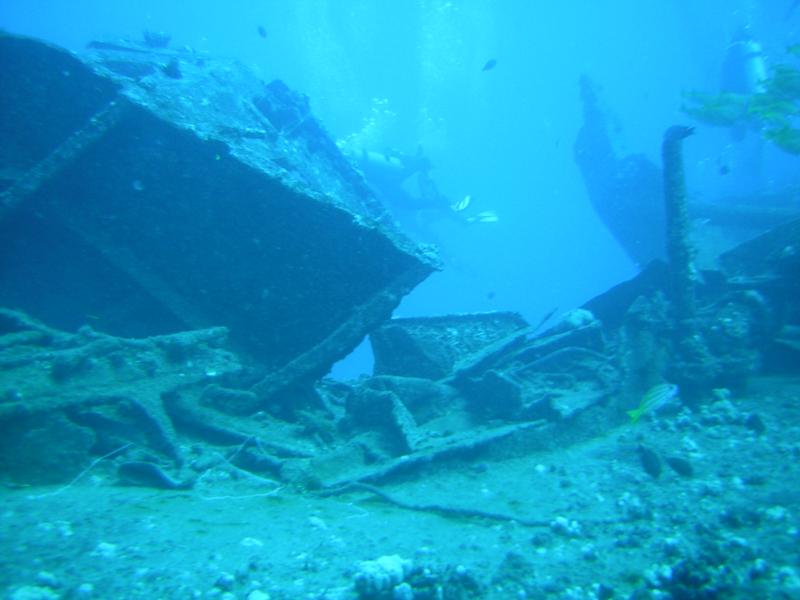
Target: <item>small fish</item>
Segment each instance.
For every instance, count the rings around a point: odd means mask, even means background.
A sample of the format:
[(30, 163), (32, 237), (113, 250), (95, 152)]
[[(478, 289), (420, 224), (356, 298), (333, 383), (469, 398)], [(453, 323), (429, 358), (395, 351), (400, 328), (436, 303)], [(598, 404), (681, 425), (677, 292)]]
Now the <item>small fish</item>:
[(460, 212), (466, 209), (470, 205), (471, 201), (471, 195), (466, 195), (462, 200), (455, 203), (451, 205), (451, 209), (455, 212)]
[(660, 476), (662, 469), (662, 465), (660, 457), (655, 451), (640, 444), (637, 449), (641, 464), (646, 473), (656, 479)]
[(265, 28), (263, 26), (259, 25), (257, 29), (258, 34), (260, 37), (265, 39), (267, 36), (267, 32)]
[(688, 460), (678, 457), (666, 457), (666, 462), (676, 473), (683, 477), (689, 478), (693, 477), (694, 473), (693, 467)]
[(637, 423), (640, 418), (645, 414), (654, 410), (665, 404), (677, 396), (679, 389), (676, 384), (666, 383), (662, 383), (651, 387), (644, 395), (638, 407), (627, 412), (633, 424)]
[(489, 71), (493, 69), (496, 65), (497, 64), (497, 60), (493, 58), (486, 62), (482, 69), (482, 71)]
[(472, 223), (495, 223), (499, 221), (499, 216), (493, 211), (483, 211), (481, 212), (466, 218), (467, 222)]

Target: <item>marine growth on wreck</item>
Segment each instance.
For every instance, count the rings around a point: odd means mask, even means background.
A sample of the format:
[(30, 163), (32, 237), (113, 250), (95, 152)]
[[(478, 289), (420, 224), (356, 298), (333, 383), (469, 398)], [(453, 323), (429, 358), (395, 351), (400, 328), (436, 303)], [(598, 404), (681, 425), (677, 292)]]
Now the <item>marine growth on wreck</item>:
[[(799, 154), (797, 122), (800, 80), (794, 44), (752, 91), (691, 92), (675, 96), (670, 113), (687, 119), (653, 124), (652, 149), (630, 149), (622, 143), (613, 101), (622, 98), (606, 70), (570, 72), (570, 87), (542, 90), (568, 106), (575, 128), (559, 133), (553, 152), (566, 159), (582, 206), (631, 275), (571, 305), (530, 314), (512, 302), (498, 281), (481, 282), (482, 310), (414, 312), (429, 287), (456, 277), (477, 279), (463, 255), (478, 239), (481, 259), (527, 215), (516, 203), (493, 198), (495, 154), (516, 165), (521, 147), (469, 148), (435, 107), (463, 70), (471, 79), (447, 114), (492, 105), (492, 128), (519, 108), (505, 90), (519, 61), (495, 48), (473, 56), (461, 29), (542, 17), (519, 5), (472, 7), (436, 2), (387, 7), (349, 2), (294, 3), (281, 8), (286, 23), (255, 22), (250, 42), (271, 48), (289, 26), (303, 28), (301, 56), (322, 53), (338, 67), (317, 75), (335, 89), (353, 73), (347, 57), (378, 34), (352, 25), (359, 17), (387, 35), (402, 28), (425, 58), (412, 100), (425, 105), (406, 123), (372, 96), (369, 119), (336, 141), (317, 112), (333, 115), (337, 96), (309, 97), (281, 79), (265, 82), (256, 65), (174, 43), (172, 35), (153, 29), (138, 39), (102, 39), (77, 52), (15, 33), (0, 33), (0, 249), (0, 551), (0, 594), (4, 598), (436, 599), (791, 598), (800, 594), (800, 469), (800, 179), (721, 199), (699, 183), (697, 157), (713, 126), (768, 141), (786, 155)], [(536, 307), (591, 275), (589, 267), (519, 287)], [(553, 261), (582, 242), (566, 230), (543, 251), (496, 256), (500, 273), (508, 261)], [(413, 151), (360, 146), (404, 133), (393, 118), (429, 134)], [(375, 363), (358, 377), (335, 376), (337, 364), (354, 352), (369, 352)], [(438, 145), (448, 134), (481, 159), (452, 166)], [(727, 53), (753, 48), (755, 40), (737, 33)], [(512, 30), (508, 46), (526, 50), (531, 36)], [(477, 190), (454, 186), (447, 170), (456, 171)], [(446, 288), (454, 304), (474, 290)], [(558, 8), (544, 10), (556, 30)]]

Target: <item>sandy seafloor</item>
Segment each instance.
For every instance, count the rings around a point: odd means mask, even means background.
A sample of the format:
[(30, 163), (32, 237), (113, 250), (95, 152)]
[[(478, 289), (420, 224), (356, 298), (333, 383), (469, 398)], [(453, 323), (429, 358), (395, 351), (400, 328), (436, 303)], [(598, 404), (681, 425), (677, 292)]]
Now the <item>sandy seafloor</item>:
[[(247, 480), (204, 483), (187, 492), (113, 486), (114, 478), (102, 463), (71, 487), (5, 489), (0, 492), (0, 591), (3, 598), (251, 598), (357, 598), (353, 583), (360, 561), (396, 554), (445, 582), (441, 598), (800, 598), (800, 379), (761, 378), (753, 381), (745, 396), (711, 399), (702, 409), (658, 416), (561, 449), (495, 462), (454, 463), (383, 488), (408, 502), (449, 504), (543, 521), (537, 526), (475, 518), (456, 518), (402, 509), (359, 491), (329, 498)], [(667, 466), (656, 480), (644, 471), (635, 447), (641, 442), (666, 457), (679, 456), (691, 462), (693, 477), (681, 476)], [(683, 578), (698, 590), (696, 595), (679, 595)], [(753, 426), (752, 415), (756, 413), (766, 428), (761, 434)], [(715, 595), (702, 595), (702, 588), (717, 590)]]

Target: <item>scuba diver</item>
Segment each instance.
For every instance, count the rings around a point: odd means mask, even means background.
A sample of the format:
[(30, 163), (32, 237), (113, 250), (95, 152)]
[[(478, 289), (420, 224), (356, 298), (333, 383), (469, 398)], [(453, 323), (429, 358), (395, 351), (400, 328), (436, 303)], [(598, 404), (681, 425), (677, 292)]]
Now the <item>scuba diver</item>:
[[(760, 43), (753, 36), (747, 26), (739, 28), (734, 34), (728, 46), (722, 63), (720, 81), (720, 92), (724, 94), (734, 94), (742, 97), (751, 98), (765, 91), (765, 82), (768, 77), (767, 67), (764, 52)], [(732, 125), (729, 129), (732, 143), (725, 149), (726, 168), (734, 170), (738, 176), (737, 189), (753, 192), (763, 187), (763, 162), (764, 142), (758, 124), (754, 122), (743, 121)]]
[(741, 27), (735, 33), (726, 51), (722, 66), (720, 91), (732, 93), (752, 95), (764, 91), (764, 82), (768, 77), (764, 54), (761, 44), (750, 34), (747, 27)]
[[(720, 92), (745, 96), (752, 96), (765, 91), (764, 83), (768, 76), (764, 53), (761, 45), (749, 32), (748, 27), (740, 27), (736, 32), (726, 50), (725, 56), (722, 64), (720, 82)], [(739, 124), (731, 128), (731, 133), (734, 140), (739, 141), (745, 138), (748, 127), (744, 124)]]
[(431, 175), (432, 163), (424, 154), (420, 146), (415, 154), (406, 154), (396, 151), (378, 152), (363, 150), (355, 156), (357, 165), (376, 194), (392, 211), (399, 220), (405, 222), (412, 219), (412, 228), (422, 232), (424, 237), (429, 236), (430, 232), (427, 226), (430, 222), (445, 219), (450, 219), (465, 223), (494, 223), (499, 220), (496, 212), (488, 210), (476, 213), (468, 212), (472, 205), (472, 199), (470, 195), (456, 201), (449, 198), (439, 190)]

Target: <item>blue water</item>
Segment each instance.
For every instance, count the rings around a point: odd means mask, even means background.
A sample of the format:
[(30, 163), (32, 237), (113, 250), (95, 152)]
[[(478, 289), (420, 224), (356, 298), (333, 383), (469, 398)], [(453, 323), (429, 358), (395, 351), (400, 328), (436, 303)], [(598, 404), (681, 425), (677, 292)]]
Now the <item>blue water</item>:
[[(594, 213), (573, 158), (573, 143), (582, 121), (577, 79), (585, 73), (601, 87), (604, 101), (613, 117), (613, 140), (620, 153), (641, 153), (658, 163), (661, 135), (668, 126), (689, 121), (680, 110), (682, 91), (695, 90), (718, 91), (722, 59), (735, 31), (745, 25), (762, 45), (768, 62), (799, 36), (800, 10), (790, 12), (791, 0), (723, 0), (654, 2), (635, 0), (550, 2), (518, 0), (500, 2), (428, 0), (326, 0), (194, 2), (76, 0), (6, 0), (0, 7), (0, 27), (80, 50), (90, 39), (140, 38), (143, 30), (169, 32), (175, 46), (185, 45), (213, 54), (234, 57), (255, 68), (266, 81), (278, 78), (309, 96), (313, 110), (337, 141), (354, 136), (379, 152), (391, 148), (413, 154), (420, 145), (435, 166), (432, 175), (441, 191), (452, 199), (470, 195), (475, 210), (495, 210), (500, 222), (466, 227), (446, 220), (424, 223), (418, 236), (441, 247), (446, 269), (428, 279), (403, 301), (395, 315), (410, 316), (493, 310), (517, 310), (533, 323), (553, 308), (567, 311), (638, 271)], [(724, 131), (703, 127), (687, 147), (687, 177), (692, 198), (717, 198), (745, 189), (778, 187), (795, 178), (796, 162), (767, 146), (757, 176)], [(368, 368), (367, 351), (341, 371), (351, 375)], [(489, 58), (497, 61), (493, 70), (481, 70)]]

